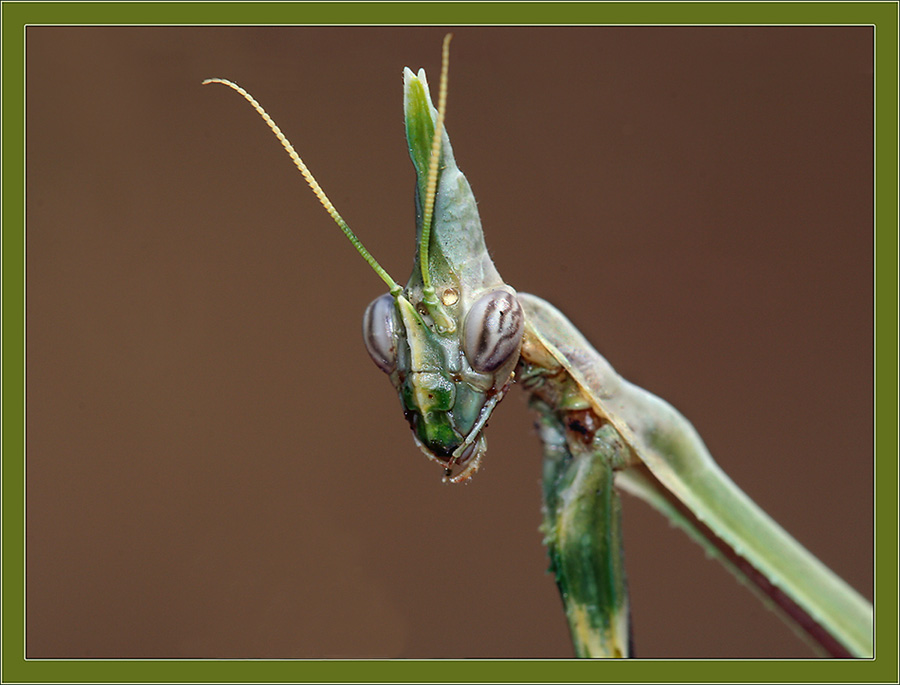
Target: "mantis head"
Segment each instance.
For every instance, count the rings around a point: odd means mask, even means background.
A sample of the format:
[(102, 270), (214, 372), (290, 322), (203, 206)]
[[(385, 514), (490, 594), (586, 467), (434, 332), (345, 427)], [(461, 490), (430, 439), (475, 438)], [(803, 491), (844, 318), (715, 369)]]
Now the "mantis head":
[(458, 170), (443, 122), (446, 98), (447, 43), (445, 38), (439, 109), (433, 106), (424, 69), (415, 74), (407, 68), (404, 72), (404, 109), (408, 147), (416, 173), (417, 250), (413, 272), (402, 292), (376, 298), (365, 311), (363, 330), (366, 347), (377, 366), (387, 373), (397, 391), (417, 444), (428, 457), (444, 466), (447, 480), (462, 483), (476, 471), (486, 450), (485, 428), (488, 418), (511, 384), (524, 329), (524, 314), (513, 289), (503, 282), (486, 249), (475, 199), (464, 175)]
[(280, 129), (245, 90), (221, 78), (204, 81), (222, 83), (240, 92), (265, 119), (324, 206), (364, 258), (389, 287), (389, 292), (374, 300), (365, 311), (363, 323), (364, 343), (375, 364), (389, 377), (399, 395), (404, 414), (423, 453), (443, 467), (447, 482), (465, 482), (478, 468), (486, 450), (485, 427), (491, 413), (511, 385), (524, 331), (524, 313), (513, 289), (504, 283), (488, 255), (474, 197), (465, 176), (457, 168), (448, 136), (443, 127), (450, 34), (444, 39), (439, 108), (433, 106), (424, 70), (404, 72), (404, 109), (408, 147), (416, 172), (416, 225), (417, 249), (413, 272), (405, 288), (398, 285), (368, 253), (334, 208)]

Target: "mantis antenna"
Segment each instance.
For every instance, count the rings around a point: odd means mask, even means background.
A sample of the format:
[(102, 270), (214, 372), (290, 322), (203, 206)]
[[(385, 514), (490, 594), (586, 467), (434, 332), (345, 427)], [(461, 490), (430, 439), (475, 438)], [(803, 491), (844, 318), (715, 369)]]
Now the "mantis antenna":
[(449, 33), (444, 36), (442, 48), (442, 65), (440, 79), (438, 113), (434, 131), (428, 174), (423, 215), (423, 225), (419, 248), (420, 252), (420, 261), (423, 283), (423, 293), (426, 304), (437, 304), (431, 284), (428, 266), (428, 254), (435, 199), (443, 126), (446, 113), (446, 104), (449, 64), (449, 44), (453, 34)]
[(216, 78), (212, 78), (202, 81), (203, 85), (216, 83), (224, 85), (236, 91), (245, 98), (271, 129), (305, 179), (307, 183), (325, 209), (341, 229), (350, 242), (369, 265), (388, 286), (390, 290), (390, 294), (396, 298), (402, 291), (402, 287), (394, 281), (366, 249), (334, 207), (293, 146), (270, 116), (252, 95), (235, 83), (226, 79)]

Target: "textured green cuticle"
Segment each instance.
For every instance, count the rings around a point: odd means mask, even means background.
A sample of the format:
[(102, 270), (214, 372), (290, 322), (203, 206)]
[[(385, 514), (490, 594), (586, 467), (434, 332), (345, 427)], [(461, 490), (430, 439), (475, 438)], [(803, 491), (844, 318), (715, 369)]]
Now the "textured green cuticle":
[(457, 447), (460, 441), (449, 421), (447, 414), (442, 412), (429, 412), (423, 415), (423, 419), (418, 422), (419, 438), (434, 449), (442, 445), (448, 453)]
[(431, 104), (421, 81), (417, 77), (410, 80), (406, 93), (406, 106), (405, 110), (407, 139), (410, 156), (416, 171), (419, 197), (424, 198), (426, 190), (428, 170), (434, 135), (434, 123), (431, 110)]
[(622, 457), (616, 453), (624, 449), (611, 425), (602, 426), (589, 446), (575, 441), (559, 442), (565, 435), (564, 421), (549, 412), (542, 413), (540, 427), (545, 444), (544, 476), (545, 504), (543, 529), (550, 559), (550, 568), (560, 590), (577, 655), (581, 657), (619, 657), (628, 655), (628, 604), (621, 536), (621, 510), (618, 496), (614, 488), (614, 466)]

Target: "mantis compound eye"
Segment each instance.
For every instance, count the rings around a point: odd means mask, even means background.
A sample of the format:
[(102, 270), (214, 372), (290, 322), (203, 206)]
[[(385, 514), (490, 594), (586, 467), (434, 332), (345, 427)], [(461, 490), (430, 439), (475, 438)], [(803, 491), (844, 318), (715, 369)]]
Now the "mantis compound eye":
[(519, 347), (524, 333), (524, 313), (515, 295), (501, 289), (482, 296), (471, 308), (466, 316), (464, 325), (463, 350), (473, 369), (485, 373), (492, 372), (502, 366)]
[(397, 360), (396, 332), (394, 318), (394, 298), (389, 294), (384, 294), (373, 301), (368, 305), (363, 318), (363, 337), (366, 348), (373, 361), (383, 371), (388, 374), (392, 373), (396, 366)]

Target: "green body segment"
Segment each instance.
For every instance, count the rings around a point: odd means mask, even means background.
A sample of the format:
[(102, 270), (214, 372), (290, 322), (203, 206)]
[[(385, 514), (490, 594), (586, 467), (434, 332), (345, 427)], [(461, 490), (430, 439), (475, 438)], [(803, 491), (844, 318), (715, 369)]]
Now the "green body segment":
[(447, 457), (460, 445), (466, 432), (470, 429), (478, 415), (459, 415), (455, 420), (459, 430), (454, 430), (449, 413), (455, 409), (456, 386), (448, 375), (448, 354), (452, 353), (409, 302), (403, 297), (397, 303), (407, 343), (398, 347), (398, 365), (395, 383), (398, 388), (407, 418), (421, 443), (429, 446), (437, 456)]
[(544, 501), (542, 526), (554, 576), (560, 592), (577, 657), (586, 658), (619, 658), (631, 656), (630, 616), (623, 550), (620, 500), (614, 485), (614, 466), (622, 461), (625, 448), (611, 424), (604, 425), (585, 443), (583, 434), (568, 431), (566, 415), (534, 396), (530, 404), (539, 414), (539, 429), (544, 447), (543, 480)]
[[(437, 112), (432, 103), (424, 70), (420, 70), (417, 76), (407, 67), (404, 71), (404, 105), (405, 127), (409, 153), (416, 172), (416, 204), (424, 207), (429, 168), (432, 151)], [(445, 129), (442, 133), (439, 168), (445, 164), (449, 158), (455, 166), (455, 162), (447, 133)]]

